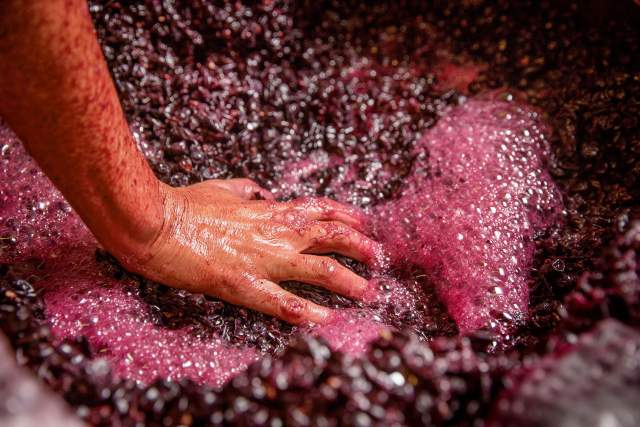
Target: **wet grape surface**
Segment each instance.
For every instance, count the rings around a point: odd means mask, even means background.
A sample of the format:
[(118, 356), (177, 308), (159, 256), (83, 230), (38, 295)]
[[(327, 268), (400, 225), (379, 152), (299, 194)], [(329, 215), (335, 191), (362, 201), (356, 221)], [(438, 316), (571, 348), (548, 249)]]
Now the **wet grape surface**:
[[(481, 98), (533, 107), (548, 128), (549, 161), (545, 166), (562, 193), (564, 212), (561, 224), (540, 228), (532, 235), (531, 273), (527, 278), (529, 312), (506, 333), (481, 327), (461, 336), (443, 298), (434, 290), (445, 275), (427, 275), (421, 266), (396, 266), (393, 277), (414, 303), (404, 306), (380, 302), (369, 309), (393, 329), (377, 331), (360, 358), (334, 349), (321, 333), (311, 337), (274, 319), (206, 297), (174, 290), (126, 273), (102, 251), (82, 252), (103, 282), (120, 284), (134, 306), (143, 308), (147, 321), (163, 330), (188, 333), (207, 341), (221, 339), (233, 349), (252, 348), (258, 360), (219, 387), (188, 378), (139, 382), (115, 374), (88, 339), (60, 335), (47, 317), (47, 288), (42, 277), (56, 261), (38, 259), (37, 254), (84, 246), (83, 230), (60, 195), (37, 189), (44, 179), (27, 161), (19, 168), (10, 133), (3, 128), (0, 143), (3, 176), (29, 184), (35, 189), (2, 187), (0, 251), (0, 323), (21, 362), (67, 400), (79, 416), (93, 424), (158, 425), (502, 425), (521, 404), (545, 407), (550, 415), (563, 409), (562, 399), (546, 399), (544, 384), (564, 377), (564, 395), (573, 395), (582, 382), (562, 376), (571, 360), (596, 372), (602, 362), (570, 355), (602, 342), (603, 356), (620, 354), (619, 337), (636, 337), (640, 320), (640, 60), (637, 10), (632, 2), (621, 2), (610, 15), (592, 5), (557, 2), (460, 1), (456, 2), (355, 2), (305, 1), (189, 2), (148, 0), (139, 2), (91, 2), (91, 10), (103, 48), (136, 140), (159, 178), (175, 186), (209, 179), (248, 175), (283, 199), (313, 195), (329, 196), (379, 213), (388, 203), (402, 199), (407, 184), (433, 153), (420, 149), (421, 141), (451, 114)], [(290, 286), (317, 302), (351, 311), (360, 309), (358, 303), (298, 283)], [(574, 408), (582, 423), (597, 422), (597, 406), (582, 410), (579, 404)], [(637, 393), (639, 384), (613, 382), (611, 389)], [(23, 216), (8, 217), (4, 208), (13, 204), (23, 206)], [(620, 399), (614, 417), (628, 410), (629, 403)], [(381, 282), (382, 289), (396, 290), (394, 282)], [(538, 425), (539, 420), (521, 418), (523, 425)], [(527, 374), (538, 368), (540, 379)]]

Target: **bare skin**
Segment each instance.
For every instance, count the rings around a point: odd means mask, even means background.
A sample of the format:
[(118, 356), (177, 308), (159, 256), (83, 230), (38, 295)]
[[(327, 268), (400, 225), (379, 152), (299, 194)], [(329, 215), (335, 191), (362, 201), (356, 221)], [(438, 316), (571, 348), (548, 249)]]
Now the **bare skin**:
[(324, 254), (339, 253), (364, 262), (372, 261), (378, 245), (361, 233), (362, 216), (354, 209), (326, 199), (309, 199), (277, 203), (268, 191), (248, 179), (214, 180), (183, 188), (172, 188), (158, 181), (137, 147), (126, 122), (104, 59), (84, 0), (5, 0), (0, 3), (0, 116), (7, 121), (45, 172), (65, 196), (102, 245), (121, 261), (129, 270), (168, 285), (213, 295), (232, 303), (258, 310), (295, 324), (326, 321), (331, 311), (284, 290), (277, 283), (289, 280), (303, 281), (355, 298), (362, 297), (368, 284), (365, 280)]

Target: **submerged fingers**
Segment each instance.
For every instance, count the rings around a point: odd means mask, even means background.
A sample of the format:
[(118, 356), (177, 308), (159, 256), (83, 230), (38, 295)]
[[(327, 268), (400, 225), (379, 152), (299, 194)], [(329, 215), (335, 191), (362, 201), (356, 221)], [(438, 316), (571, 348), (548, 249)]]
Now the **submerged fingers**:
[(363, 234), (339, 222), (332, 221), (330, 222), (318, 222), (312, 225), (305, 234), (306, 246), (304, 253), (315, 254), (320, 254), (337, 253), (359, 261), (364, 263), (368, 263), (374, 258), (375, 250), (380, 245)]
[(302, 254), (295, 257), (290, 261), (288, 268), (284, 269), (278, 276), (279, 281), (289, 280), (293, 280), (320, 286), (326, 289), (351, 298), (360, 298), (365, 292), (368, 284), (367, 280), (359, 276), (332, 258), (313, 255), (306, 255)]
[(331, 314), (331, 310), (300, 297), (282, 288), (274, 282), (264, 279), (254, 281), (250, 285), (250, 292), (249, 297), (237, 303), (263, 313), (271, 315), (292, 324), (299, 324), (307, 322), (322, 323), (328, 320)]

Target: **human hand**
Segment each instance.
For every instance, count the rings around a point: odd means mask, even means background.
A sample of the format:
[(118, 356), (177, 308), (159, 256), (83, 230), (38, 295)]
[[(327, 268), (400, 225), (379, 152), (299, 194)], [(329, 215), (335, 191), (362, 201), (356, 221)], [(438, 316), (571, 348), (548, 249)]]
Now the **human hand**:
[(361, 297), (367, 285), (366, 281), (332, 259), (318, 255), (335, 252), (366, 262), (372, 257), (376, 244), (357, 231), (361, 221), (354, 210), (328, 200), (308, 200), (279, 203), (272, 200), (252, 200), (256, 192), (266, 199), (272, 199), (269, 193), (248, 180), (211, 181), (180, 189), (171, 188), (159, 182), (137, 146), (126, 120), (94, 30), (88, 7), (85, 0), (56, 0), (29, 2), (1, 1), (0, 26), (0, 113), (101, 244), (129, 270), (169, 285), (216, 296), (227, 301), (274, 315), (292, 323), (324, 321), (331, 311), (284, 291), (277, 282), (296, 279), (352, 297)]
[[(119, 257), (125, 267), (149, 278), (168, 285), (215, 296), (223, 300), (272, 315), (293, 324), (309, 321), (319, 323), (327, 319), (331, 310), (297, 296), (278, 286), (278, 282), (294, 280), (316, 285), (352, 298), (362, 297), (367, 287), (367, 281), (336, 261), (320, 254), (338, 253), (366, 263), (373, 261), (378, 245), (361, 233), (362, 217), (356, 210), (328, 199), (304, 199), (277, 203), (269, 192), (247, 179), (209, 181), (183, 188), (162, 187), (164, 214), (163, 225), (152, 242), (138, 253)], [(256, 200), (256, 195), (267, 200)]]

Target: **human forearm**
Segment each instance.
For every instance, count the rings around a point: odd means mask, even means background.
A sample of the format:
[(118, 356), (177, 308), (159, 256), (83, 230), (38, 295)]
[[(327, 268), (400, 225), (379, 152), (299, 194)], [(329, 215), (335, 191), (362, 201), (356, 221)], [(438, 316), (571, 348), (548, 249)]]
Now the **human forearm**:
[(122, 112), (117, 95), (99, 46), (85, 0), (5, 0), (0, 6), (0, 114), (18, 135), (45, 172), (65, 196), (103, 245), (113, 251), (127, 252), (153, 238), (162, 222), (162, 203), (159, 183), (136, 146)]

